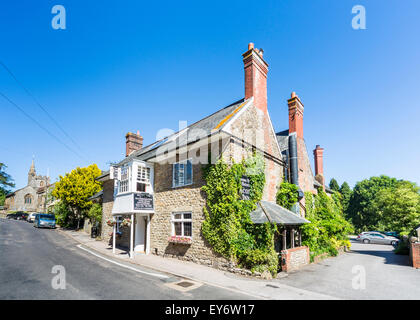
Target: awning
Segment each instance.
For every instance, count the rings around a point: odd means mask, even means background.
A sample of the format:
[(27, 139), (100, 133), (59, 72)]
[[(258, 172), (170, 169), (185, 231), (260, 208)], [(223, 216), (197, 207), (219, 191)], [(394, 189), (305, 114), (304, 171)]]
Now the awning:
[(257, 205), (256, 209), (250, 213), (251, 220), (256, 224), (260, 224), (268, 222), (277, 224), (286, 225), (300, 225), (311, 222), (297, 215), (291, 211), (280, 206), (274, 203), (266, 201), (260, 201)]

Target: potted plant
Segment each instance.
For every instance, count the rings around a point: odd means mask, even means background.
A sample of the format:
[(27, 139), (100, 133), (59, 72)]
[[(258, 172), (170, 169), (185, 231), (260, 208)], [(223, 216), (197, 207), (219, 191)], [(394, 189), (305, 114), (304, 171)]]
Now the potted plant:
[(113, 227), (116, 223), (117, 222), (112, 219), (108, 219), (106, 222), (107, 225), (111, 227)]
[(190, 244), (192, 243), (192, 239), (191, 237), (177, 236), (172, 236), (168, 238), (168, 240), (170, 243), (179, 244)]
[(131, 226), (132, 221), (131, 220), (130, 218), (125, 218), (120, 222), (120, 226), (124, 227), (128, 227)]

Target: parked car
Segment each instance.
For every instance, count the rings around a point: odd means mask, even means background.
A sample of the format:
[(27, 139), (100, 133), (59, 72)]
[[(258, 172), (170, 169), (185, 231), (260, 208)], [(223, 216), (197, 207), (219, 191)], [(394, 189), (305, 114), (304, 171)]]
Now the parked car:
[(400, 236), (398, 232), (390, 231), (388, 232), (382, 232), (387, 236), (392, 236), (397, 238), (401, 237)]
[(30, 213), (27, 219), (27, 221), (31, 223), (32, 222), (34, 222), (36, 214), (38, 213), (34, 212), (32, 213)]
[(56, 222), (55, 215), (51, 214), (45, 214), (39, 213), (37, 214), (36, 214), (34, 222), (34, 227), (41, 228), (39, 227), (54, 228), (56, 227)]
[(9, 219), (16, 219), (16, 214), (14, 213), (9, 213), (11, 214), (7, 214), (6, 218)]
[(29, 214), (25, 212), (19, 212), (16, 216), (16, 220), (26, 220)]
[(359, 234), (357, 238), (360, 241), (367, 244), (367, 243), (386, 244), (390, 244), (394, 246), (398, 243), (399, 239), (392, 236), (388, 236), (384, 234), (377, 232), (364, 232), (360, 234)]

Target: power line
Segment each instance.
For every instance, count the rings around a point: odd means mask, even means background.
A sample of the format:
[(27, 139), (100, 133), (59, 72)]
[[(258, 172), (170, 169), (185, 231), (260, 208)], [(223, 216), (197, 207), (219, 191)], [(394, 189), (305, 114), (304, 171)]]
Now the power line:
[(73, 153), (82, 159), (84, 159), (81, 155), (71, 148), (52, 133), (46, 128), (42, 125), (34, 118), (26, 112), (17, 104), (11, 100), (11, 99), (1, 92), (0, 91), (0, 95), (21, 112), (28, 118), (36, 124), (50, 136), (65, 147), (71, 152)]
[(81, 148), (76, 142), (52, 116), (39, 102), (31, 92), (21, 83), (10, 69), (1, 61), (0, 60), (0, 65), (5, 69), (16, 82), (27, 94), (27, 95), (31, 97), (37, 105), (50, 119), (61, 131), (69, 140), (71, 140), (74, 145), (82, 152), (84, 151)]

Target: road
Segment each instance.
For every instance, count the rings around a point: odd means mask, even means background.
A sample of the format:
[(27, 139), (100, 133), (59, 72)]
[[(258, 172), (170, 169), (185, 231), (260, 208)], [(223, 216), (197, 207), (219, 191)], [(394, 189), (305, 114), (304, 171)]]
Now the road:
[[(343, 299), (420, 299), (420, 269), (414, 269), (408, 265), (408, 256), (404, 255), (397, 255), (393, 253), (393, 247), (389, 245), (365, 244), (352, 240), (352, 250), (337, 257), (326, 259), (319, 263), (306, 266), (298, 272), (290, 273), (287, 277), (277, 281), (290, 286), (324, 294)], [(360, 280), (365, 273), (365, 284), (364, 289)]]
[[(0, 219), (0, 299), (137, 299), (229, 299), (248, 299), (252, 297), (231, 290), (199, 283), (186, 288), (174, 284), (183, 280), (176, 277), (124, 263), (120, 266), (92, 254), (77, 246), (77, 242), (53, 230), (33, 228), (33, 224), (22, 221)], [(52, 273), (53, 266), (64, 266), (65, 270), (66, 289), (54, 289), (51, 283), (59, 283), (53, 277), (61, 276), (64, 272)]]

